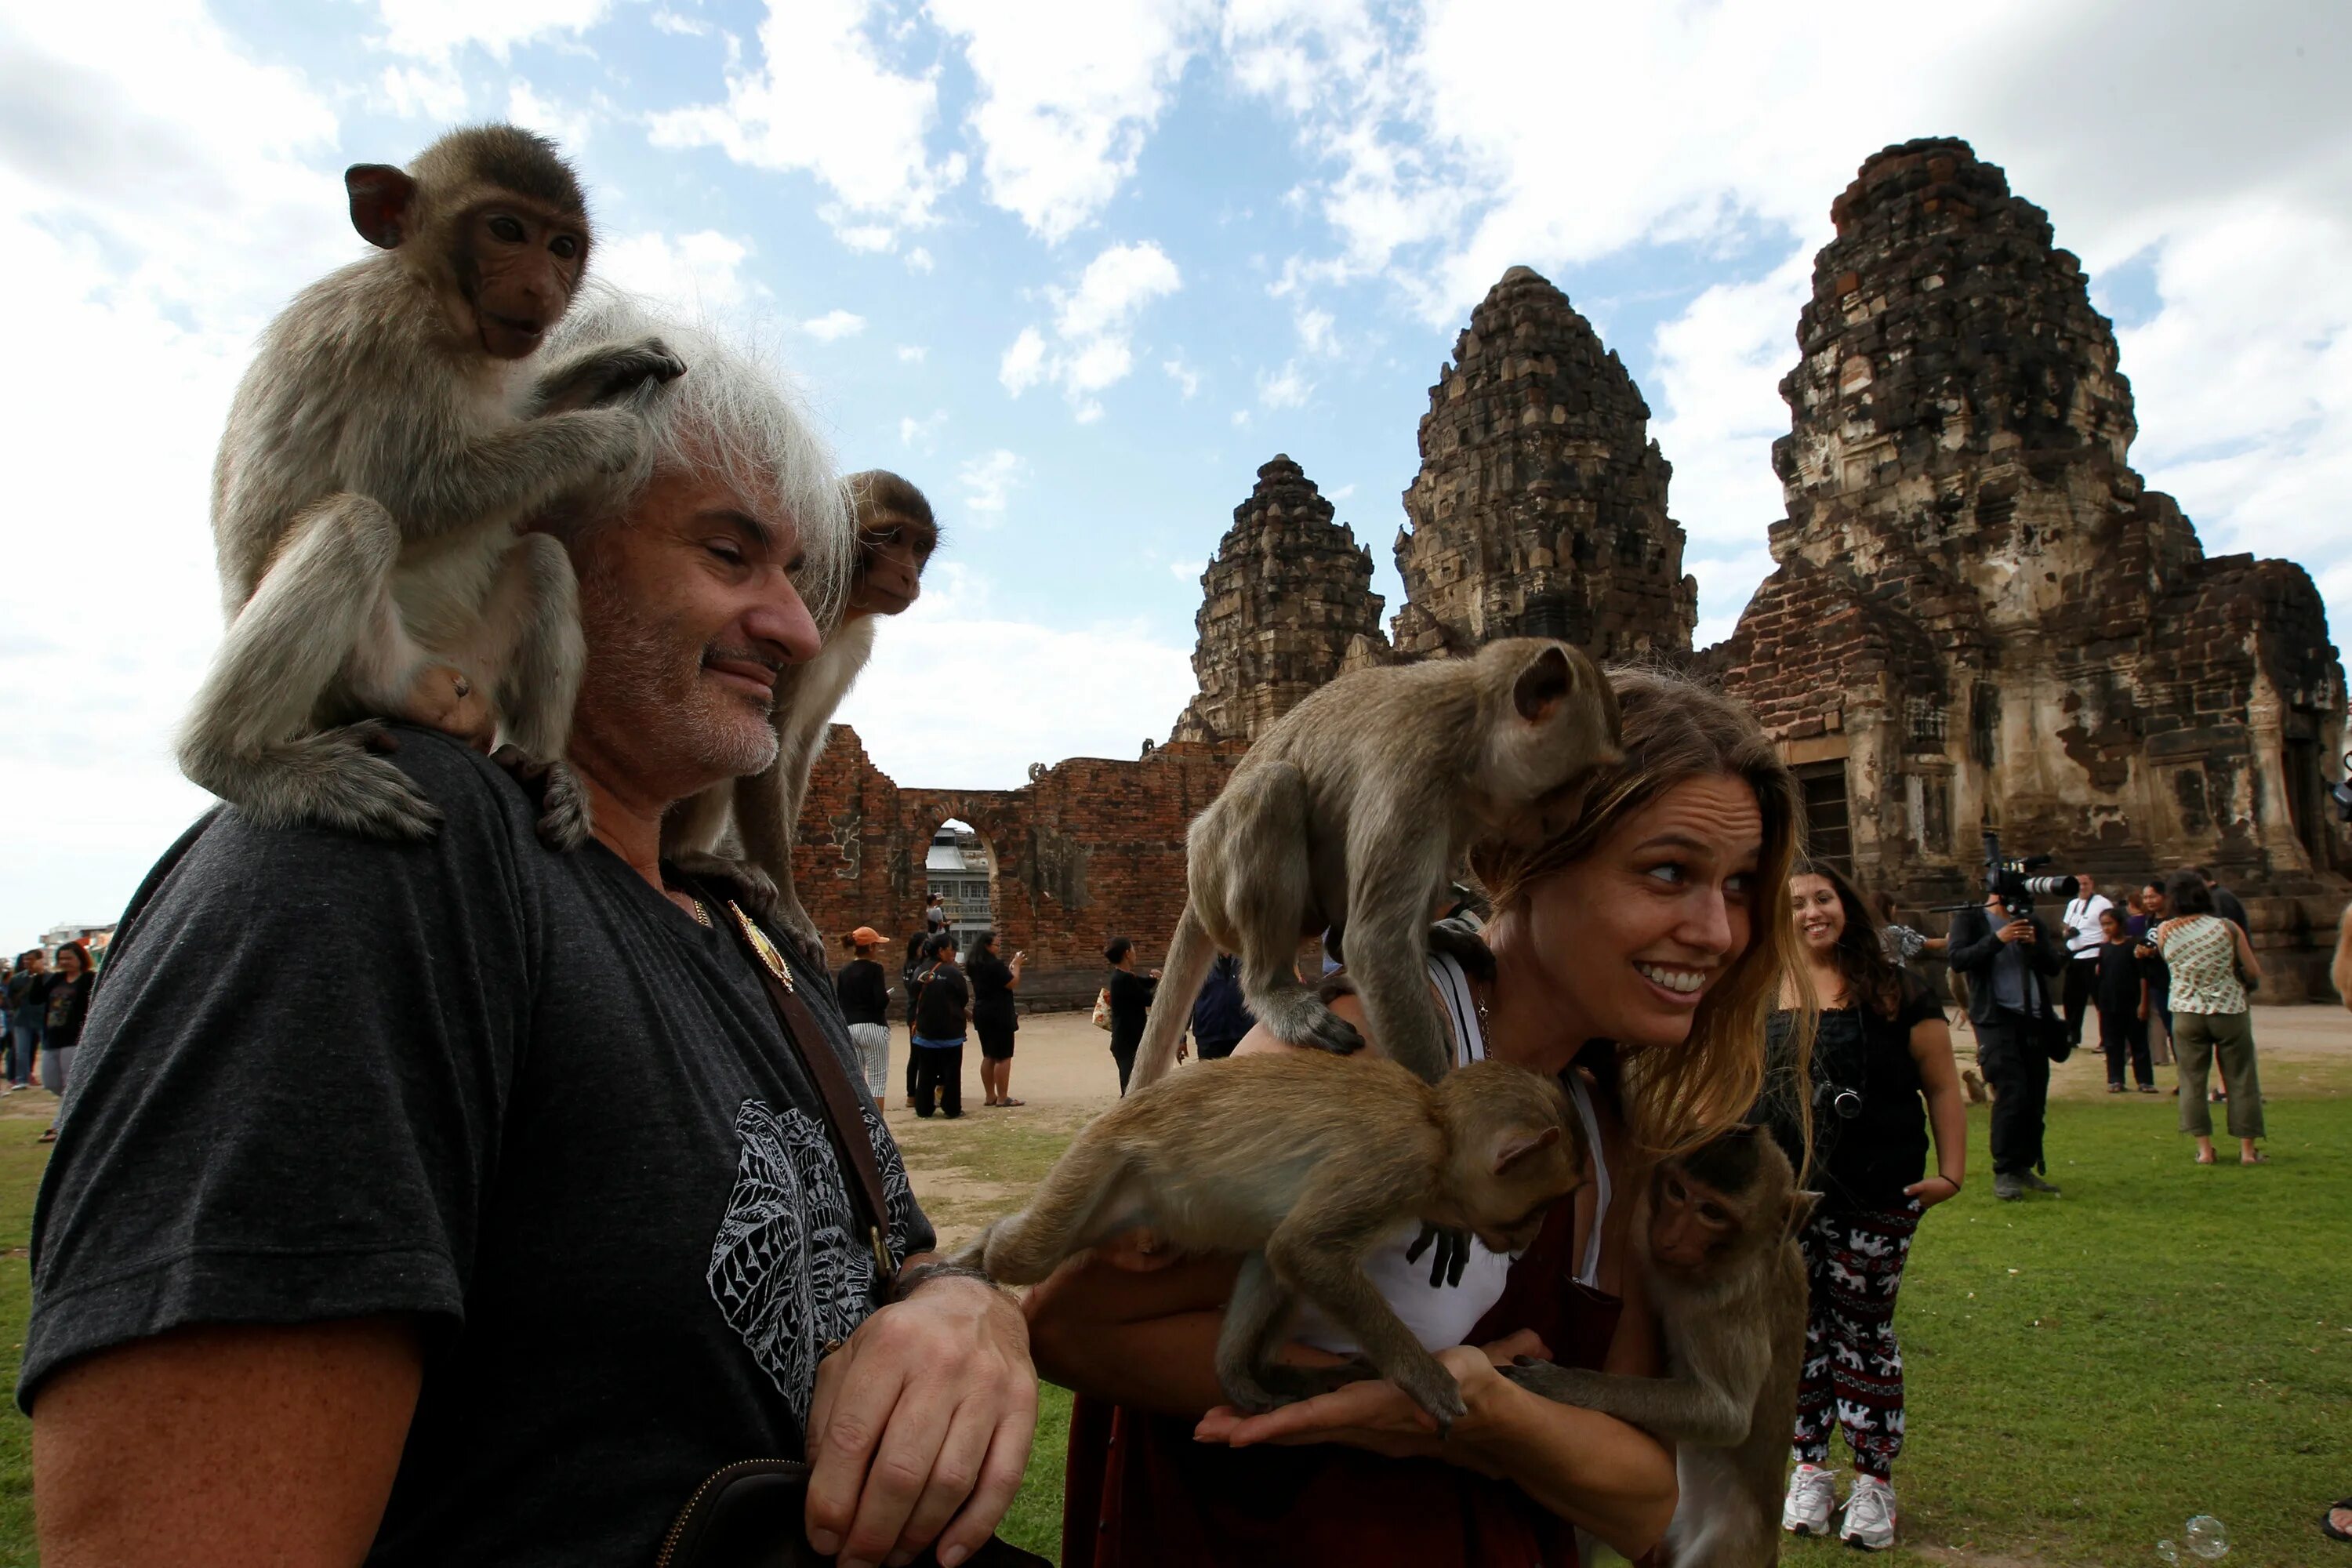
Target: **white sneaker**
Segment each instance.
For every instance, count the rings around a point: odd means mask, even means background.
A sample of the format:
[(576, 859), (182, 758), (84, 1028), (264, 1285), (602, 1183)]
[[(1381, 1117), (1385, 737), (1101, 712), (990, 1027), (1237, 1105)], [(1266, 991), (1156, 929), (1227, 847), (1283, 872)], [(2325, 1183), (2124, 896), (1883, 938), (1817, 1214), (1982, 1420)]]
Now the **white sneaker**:
[(1836, 1505), (1833, 1471), (1810, 1463), (1799, 1463), (1790, 1477), (1783, 1510), (1782, 1530), (1802, 1535), (1827, 1535)]
[(1851, 1546), (1869, 1551), (1885, 1550), (1895, 1542), (1897, 1519), (1896, 1494), (1888, 1483), (1858, 1472), (1847, 1501), (1840, 1537)]

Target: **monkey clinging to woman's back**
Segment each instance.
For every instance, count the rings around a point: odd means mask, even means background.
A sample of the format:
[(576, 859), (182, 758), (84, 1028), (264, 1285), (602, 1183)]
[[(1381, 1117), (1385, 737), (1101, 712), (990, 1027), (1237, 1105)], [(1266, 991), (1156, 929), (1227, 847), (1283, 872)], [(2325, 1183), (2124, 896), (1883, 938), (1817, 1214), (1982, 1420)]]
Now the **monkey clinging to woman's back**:
[(570, 847), (588, 835), (585, 796), (561, 763), (583, 658), (572, 570), (559, 542), (518, 529), (556, 499), (635, 468), (647, 447), (646, 400), (686, 369), (657, 338), (593, 346), (542, 368), (537, 351), (582, 284), (593, 237), (578, 181), (549, 141), (507, 125), (453, 131), (403, 169), (356, 164), (345, 174), (352, 225), (379, 252), (311, 284), (271, 323), (236, 394), (215, 464), (213, 522), (228, 629), (180, 739), (179, 759), (188, 777), (267, 823), (309, 820), (383, 837), (429, 837), (440, 816), (399, 770), (373, 752), (383, 718), (409, 719), (488, 743), (501, 736), (533, 763), (550, 764), (541, 836)]

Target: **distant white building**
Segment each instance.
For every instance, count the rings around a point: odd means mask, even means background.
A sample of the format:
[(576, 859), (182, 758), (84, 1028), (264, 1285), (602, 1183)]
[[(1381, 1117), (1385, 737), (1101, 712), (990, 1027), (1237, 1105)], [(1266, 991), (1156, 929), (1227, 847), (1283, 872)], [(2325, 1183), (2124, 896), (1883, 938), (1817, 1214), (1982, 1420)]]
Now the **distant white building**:
[(972, 937), (993, 927), (991, 896), (992, 856), (977, 835), (951, 821), (937, 830), (928, 849), (925, 866), (929, 892), (940, 896), (950, 929), (957, 936), (960, 947), (968, 947)]
[(70, 942), (83, 942), (94, 951), (102, 950), (110, 941), (118, 922), (109, 921), (101, 923), (62, 923), (50, 928), (41, 937), (41, 945), (53, 953), (58, 946)]

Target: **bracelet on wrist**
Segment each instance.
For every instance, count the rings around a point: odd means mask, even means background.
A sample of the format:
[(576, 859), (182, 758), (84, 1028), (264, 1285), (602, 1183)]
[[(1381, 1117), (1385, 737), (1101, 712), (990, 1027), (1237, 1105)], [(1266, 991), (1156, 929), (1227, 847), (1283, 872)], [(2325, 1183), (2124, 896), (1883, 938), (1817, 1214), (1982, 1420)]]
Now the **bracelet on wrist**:
[(923, 1284), (940, 1278), (957, 1278), (972, 1279), (995, 1289), (995, 1283), (982, 1268), (943, 1259), (920, 1264), (899, 1270), (888, 1292), (886, 1304), (896, 1304), (906, 1300)]

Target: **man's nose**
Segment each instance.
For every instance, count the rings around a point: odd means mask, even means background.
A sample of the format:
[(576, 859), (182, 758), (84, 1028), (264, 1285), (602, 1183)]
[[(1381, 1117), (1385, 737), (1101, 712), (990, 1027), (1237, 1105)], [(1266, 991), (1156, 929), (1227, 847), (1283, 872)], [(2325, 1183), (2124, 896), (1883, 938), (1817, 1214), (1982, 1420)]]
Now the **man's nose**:
[(745, 616), (744, 627), (749, 637), (772, 646), (787, 663), (812, 661), (822, 649), (822, 639), (805, 603), (787, 574), (779, 568), (767, 575), (758, 597)]

